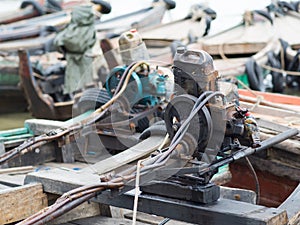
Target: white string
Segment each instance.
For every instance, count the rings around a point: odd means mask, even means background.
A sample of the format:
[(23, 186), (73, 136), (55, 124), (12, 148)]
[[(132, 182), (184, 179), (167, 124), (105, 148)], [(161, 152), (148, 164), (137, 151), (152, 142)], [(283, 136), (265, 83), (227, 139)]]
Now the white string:
[[(139, 160), (137, 163), (136, 177), (135, 184), (135, 190), (134, 203), (133, 212), (132, 225), (136, 225), (136, 218), (137, 214), (138, 200), (140, 192), (140, 185), (139, 187), (140, 181), (140, 169), (142, 165), (142, 162), (146, 160), (147, 159), (142, 159), (144, 160)], [(160, 146), (159, 146), (157, 150), (161, 150), (167, 142), (169, 138), (169, 136), (167, 133), (163, 141)]]
[(137, 163), (136, 179), (135, 186), (135, 192), (134, 203), (133, 214), (132, 225), (136, 225), (137, 205), (138, 207), (138, 199), (140, 191), (139, 183), (140, 181), (140, 170), (142, 161), (145, 161), (143, 160), (139, 160)]

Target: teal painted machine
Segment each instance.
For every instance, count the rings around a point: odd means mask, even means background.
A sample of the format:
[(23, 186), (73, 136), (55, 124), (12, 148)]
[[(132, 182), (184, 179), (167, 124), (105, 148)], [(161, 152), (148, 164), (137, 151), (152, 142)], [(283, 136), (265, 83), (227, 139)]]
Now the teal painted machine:
[[(160, 74), (158, 70), (151, 70), (148, 66), (138, 73), (137, 72), (133, 72), (130, 79), (128, 86), (124, 94), (130, 105), (139, 104), (145, 105), (152, 106), (159, 104), (161, 100), (161, 98), (165, 96), (167, 92), (166, 83), (168, 76), (163, 74)], [(121, 80), (125, 70), (126, 70), (127, 66), (118, 66), (113, 69), (108, 76), (106, 82), (105, 86), (109, 95), (112, 97), (118, 85)]]

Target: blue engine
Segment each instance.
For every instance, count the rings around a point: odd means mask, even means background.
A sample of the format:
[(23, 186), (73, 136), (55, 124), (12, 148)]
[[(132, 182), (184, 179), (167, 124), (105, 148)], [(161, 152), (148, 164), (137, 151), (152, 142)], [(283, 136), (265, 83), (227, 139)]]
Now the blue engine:
[[(167, 91), (167, 86), (166, 84), (168, 77), (167, 75), (163, 74), (157, 69), (151, 70), (148, 65), (147, 67), (138, 72), (133, 72), (130, 79), (127, 87), (123, 97), (126, 97), (131, 105), (138, 104), (153, 106), (159, 104), (166, 95)], [(115, 92), (116, 88), (121, 80), (127, 67), (125, 66), (118, 66), (113, 69), (107, 77), (105, 86), (109, 95), (112, 97)]]

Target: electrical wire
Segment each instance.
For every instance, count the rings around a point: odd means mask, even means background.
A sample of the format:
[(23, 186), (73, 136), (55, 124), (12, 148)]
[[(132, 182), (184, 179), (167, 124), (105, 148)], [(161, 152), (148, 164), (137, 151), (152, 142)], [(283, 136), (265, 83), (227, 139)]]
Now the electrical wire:
[(252, 173), (255, 181), (255, 183), (256, 191), (255, 189), (256, 195), (256, 204), (259, 204), (260, 200), (260, 186), (259, 182), (258, 177), (254, 168), (251, 162), (248, 157), (245, 157), (246, 162)]
[[(132, 170), (127, 170), (128, 174), (121, 174), (117, 176), (108, 182), (97, 185), (93, 185), (85, 186), (72, 190), (62, 196), (57, 200), (55, 204), (40, 212), (17, 224), (20, 225), (26, 225), (37, 224), (38, 221), (42, 221), (44, 223), (52, 219), (61, 215), (67, 211), (77, 206), (74, 205), (80, 204), (85, 201), (95, 196), (97, 192), (107, 189), (119, 188), (125, 185), (124, 181), (129, 181), (136, 178), (136, 173), (137, 165), (130, 169)], [(144, 161), (143, 166), (140, 171), (142, 173), (150, 170), (164, 165), (186, 131), (186, 129), (192, 119), (196, 114), (206, 103), (208, 101), (215, 96), (222, 93), (217, 92), (209, 95), (202, 101), (205, 94), (201, 95), (195, 105), (190, 115), (180, 128), (179, 130), (180, 134), (176, 136), (176, 141), (172, 140), (172, 146), (166, 151), (158, 155), (157, 159), (153, 160), (152, 158)], [(134, 70), (138, 66), (133, 66), (129, 73)], [(129, 81), (128, 75), (125, 82)], [(72, 202), (76, 200), (76, 203), (72, 203)], [(141, 65), (140, 63), (135, 65)]]

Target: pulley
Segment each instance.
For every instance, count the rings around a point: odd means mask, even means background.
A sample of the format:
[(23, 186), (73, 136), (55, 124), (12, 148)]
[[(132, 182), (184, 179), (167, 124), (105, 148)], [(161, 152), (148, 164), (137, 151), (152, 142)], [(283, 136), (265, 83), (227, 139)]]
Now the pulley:
[[(164, 118), (166, 125), (167, 131), (171, 138), (173, 138), (178, 130), (184, 122), (189, 116), (197, 100), (197, 98), (191, 95), (185, 94), (177, 96), (170, 101), (167, 106), (165, 110)], [(210, 113), (207, 107), (204, 105), (199, 111), (192, 119), (190, 122), (187, 132), (191, 135), (198, 141), (197, 150), (203, 152), (206, 146), (212, 135), (213, 129), (213, 125)]]
[[(124, 93), (124, 97), (126, 97), (128, 101), (132, 103), (136, 103), (141, 99), (143, 98), (143, 89), (141, 80), (138, 75), (137, 73), (133, 72), (132, 74), (125, 92)], [(126, 68), (127, 67), (119, 66), (112, 69), (106, 80), (106, 82), (105, 86), (109, 95), (112, 97), (119, 83), (120, 82), (124, 72)]]

